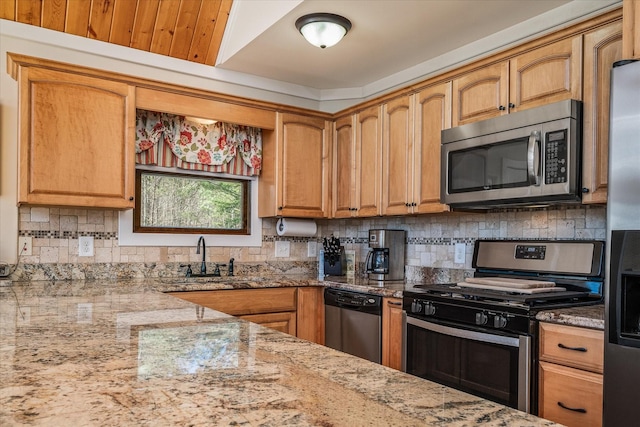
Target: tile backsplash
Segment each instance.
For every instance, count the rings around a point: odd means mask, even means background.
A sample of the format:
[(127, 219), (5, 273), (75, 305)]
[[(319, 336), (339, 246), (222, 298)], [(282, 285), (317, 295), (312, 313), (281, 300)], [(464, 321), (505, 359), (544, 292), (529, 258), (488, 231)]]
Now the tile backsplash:
[[(253, 271), (257, 268), (281, 272), (294, 268), (297, 272), (312, 270), (315, 266), (316, 257), (307, 257), (308, 242), (314, 242), (319, 245), (323, 237), (334, 235), (339, 238), (347, 250), (355, 250), (358, 263), (364, 262), (368, 248), (368, 230), (374, 228), (403, 229), (407, 231), (407, 246), (406, 261), (408, 276), (421, 268), (470, 270), (475, 239), (591, 239), (604, 240), (606, 233), (606, 211), (604, 207), (579, 206), (570, 208), (546, 209), (527, 209), (481, 213), (448, 213), (431, 215), (358, 219), (318, 220), (318, 234), (313, 237), (280, 237), (275, 230), (275, 219), (263, 219), (262, 247), (207, 247), (207, 259), (208, 263), (226, 263), (231, 258), (236, 259), (236, 272)], [(124, 275), (131, 277), (182, 275), (179, 264), (190, 263), (194, 265), (201, 261), (201, 255), (196, 254), (197, 235), (192, 247), (178, 247), (118, 246), (118, 211), (35, 207), (20, 207), (19, 236), (32, 236), (32, 255), (20, 257), (20, 264), (15, 279), (34, 278), (85, 278), (102, 276), (113, 270), (115, 278)], [(94, 236), (94, 256), (78, 257), (78, 236)], [(276, 240), (290, 240), (290, 259), (275, 258)], [(463, 243), (466, 247), (465, 263), (454, 263), (454, 248), (456, 243)]]

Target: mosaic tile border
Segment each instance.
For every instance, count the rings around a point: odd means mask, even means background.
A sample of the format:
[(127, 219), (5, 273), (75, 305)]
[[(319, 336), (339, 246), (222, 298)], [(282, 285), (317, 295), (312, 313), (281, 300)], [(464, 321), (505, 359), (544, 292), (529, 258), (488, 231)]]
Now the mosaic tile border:
[(98, 232), (76, 231), (38, 230), (22, 230), (17, 234), (21, 237), (45, 238), (52, 239), (77, 239), (81, 236), (91, 236), (98, 240), (118, 240), (118, 232)]

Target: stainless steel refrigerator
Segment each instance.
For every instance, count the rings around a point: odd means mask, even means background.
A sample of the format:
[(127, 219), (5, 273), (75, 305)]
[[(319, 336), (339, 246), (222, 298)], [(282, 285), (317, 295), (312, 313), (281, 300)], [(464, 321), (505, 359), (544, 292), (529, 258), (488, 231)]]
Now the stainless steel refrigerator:
[(605, 427), (638, 425), (640, 418), (640, 61), (618, 61), (612, 69), (610, 123), (609, 174), (607, 216), (607, 280), (605, 290), (605, 343), (604, 366), (604, 406), (603, 419)]

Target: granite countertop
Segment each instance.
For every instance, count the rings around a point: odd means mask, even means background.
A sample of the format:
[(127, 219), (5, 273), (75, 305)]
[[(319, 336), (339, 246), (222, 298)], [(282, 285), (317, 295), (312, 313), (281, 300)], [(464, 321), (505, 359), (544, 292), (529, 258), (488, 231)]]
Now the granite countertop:
[(212, 310), (163, 294), (157, 290), (187, 290), (188, 283), (169, 284), (162, 281), (46, 282), (18, 283), (0, 288), (0, 425), (182, 425), (341, 426), (372, 425), (397, 426), (423, 425), (446, 426), (497, 425), (506, 426), (550, 426), (555, 424), (507, 407)]
[[(205, 278), (197, 277), (145, 279), (143, 282), (148, 286), (162, 292), (170, 292), (204, 290), (237, 289), (248, 289), (278, 287), (295, 287), (316, 286), (336, 288), (379, 295), (386, 297), (402, 298), (402, 292), (413, 287), (413, 284), (402, 282), (385, 282), (384, 284), (361, 277), (349, 278), (345, 276), (329, 276), (322, 280), (305, 275), (287, 275), (285, 276), (257, 277), (243, 277), (239, 276), (229, 277), (215, 277)], [(128, 281), (134, 283), (140, 283), (139, 278)]]
[(536, 320), (552, 323), (564, 324), (565, 325), (582, 327), (600, 330), (604, 330), (604, 304), (579, 307), (575, 307), (537, 312)]

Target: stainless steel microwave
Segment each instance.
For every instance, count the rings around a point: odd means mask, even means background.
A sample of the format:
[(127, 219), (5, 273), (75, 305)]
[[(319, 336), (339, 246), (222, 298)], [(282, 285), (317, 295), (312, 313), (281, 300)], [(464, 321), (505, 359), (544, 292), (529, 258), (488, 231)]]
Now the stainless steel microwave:
[(581, 202), (582, 106), (581, 101), (567, 100), (441, 131), (442, 132), (441, 169), (441, 202), (455, 208), (488, 208), (515, 205), (526, 206)]

